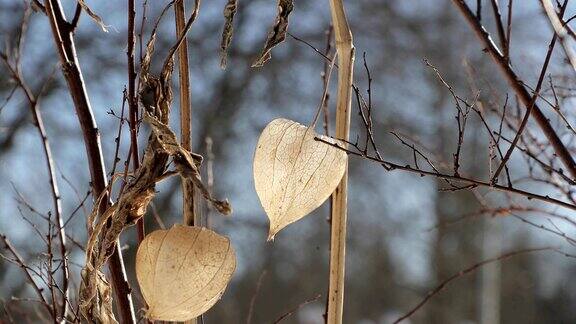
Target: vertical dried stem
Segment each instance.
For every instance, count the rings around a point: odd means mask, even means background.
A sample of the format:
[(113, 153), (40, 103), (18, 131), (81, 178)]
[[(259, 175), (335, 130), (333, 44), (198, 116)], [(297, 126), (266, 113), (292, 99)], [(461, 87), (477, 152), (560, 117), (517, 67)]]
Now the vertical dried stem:
[[(322, 107), (324, 118), (323, 122), (324, 134), (329, 137), (329, 98), (330, 96), (328, 91), (324, 90), (326, 94), (323, 99), (323, 103)], [(333, 27), (331, 24), (325, 32), (327, 40), (324, 54), (330, 58), (330, 53), (332, 49), (332, 39)], [(327, 77), (329, 68), (330, 61), (326, 60), (324, 62), (323, 70), (321, 76), (324, 88), (328, 88), (328, 81)]]
[[(330, 53), (332, 49), (333, 27), (331, 23), (325, 33), (327, 38), (326, 43), (324, 54), (329, 60), (324, 60), (324, 64), (323, 69), (321, 76), (323, 87), (322, 109), (323, 113), (323, 123), (324, 133), (326, 136), (330, 136), (329, 129), (330, 129), (329, 120), (329, 103), (330, 95), (328, 89), (329, 84), (328, 75), (330, 67), (330, 62), (332, 62), (334, 58), (330, 58)], [(329, 210), (326, 220), (328, 225), (331, 226), (332, 199), (330, 197)], [(326, 296), (325, 304), (325, 308), (323, 316), (324, 323), (327, 323), (328, 305), (328, 296)], [(329, 246), (328, 252), (330, 252), (330, 248)], [(332, 54), (336, 55), (337, 53)]]
[[(88, 158), (93, 193), (93, 197), (99, 197), (107, 186), (107, 181), (100, 141), (99, 131), (96, 124), (77, 57), (73, 35), (73, 25), (67, 22), (59, 0), (45, 0), (46, 11), (51, 27), (56, 48), (62, 65), (63, 73), (69, 88), (83, 134)], [(128, 282), (118, 241), (109, 263), (110, 271), (117, 298), (118, 310), (123, 323), (136, 323), (131, 294), (131, 289)], [(105, 211), (110, 200), (104, 198), (100, 208), (101, 212)]]
[[(184, 39), (178, 50), (179, 71), (180, 99), (181, 145), (185, 149), (191, 151), (191, 106), (190, 83), (189, 73), (188, 48), (186, 39)], [(182, 182), (183, 198), (183, 222), (188, 225), (192, 225), (196, 224), (194, 205), (194, 187), (191, 182), (186, 180)], [(177, 35), (181, 35), (185, 26), (185, 9), (184, 0), (179, 0), (174, 4)]]
[[(348, 171), (346, 170), (342, 179), (332, 196), (331, 239), (329, 289), (327, 323), (342, 323), (344, 292), (345, 264), (346, 224), (347, 212), (347, 183)], [(330, 0), (331, 15), (334, 27), (339, 67), (338, 74), (338, 87), (335, 137), (348, 141), (349, 137), (352, 81), (354, 57), (354, 48), (352, 38), (352, 34), (347, 22), (342, 0)]]
[[(184, 149), (191, 151), (191, 100), (190, 89), (189, 66), (187, 41), (185, 37), (178, 49), (179, 77), (180, 111), (181, 144)], [(187, 225), (193, 225), (197, 224), (194, 206), (194, 186), (192, 182), (186, 179), (182, 179), (183, 205), (183, 223)], [(186, 21), (185, 18), (185, 7), (184, 0), (179, 0), (174, 3), (176, 30), (178, 36), (182, 34), (185, 28)], [(192, 319), (184, 323), (193, 324), (197, 323), (197, 319)]]
[[(212, 147), (213, 147), (213, 140), (209, 136), (205, 138), (206, 148), (206, 161), (207, 189), (211, 195), (214, 191), (214, 172), (213, 168), (214, 162), (214, 155)], [(205, 227), (211, 229), (211, 220), (210, 216), (212, 208), (213, 207), (209, 204), (206, 205), (205, 222)]]
[[(137, 136), (138, 106), (136, 95), (136, 88), (135, 53), (135, 17), (136, 13), (135, 8), (135, 0), (128, 0), (128, 29), (127, 44), (128, 72), (128, 96), (129, 118), (131, 155), (134, 173), (140, 166)], [(145, 234), (144, 223), (144, 219), (140, 219), (137, 223), (138, 242), (141, 242), (144, 238)]]

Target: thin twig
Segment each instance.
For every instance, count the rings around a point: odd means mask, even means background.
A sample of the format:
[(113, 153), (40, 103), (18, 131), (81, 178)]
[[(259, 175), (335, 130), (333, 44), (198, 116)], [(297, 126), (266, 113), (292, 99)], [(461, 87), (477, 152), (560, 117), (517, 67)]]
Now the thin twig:
[(47, 309), (49, 313), (52, 313), (51, 309), (49, 305), (42, 292), (42, 290), (37, 284), (33, 278), (31, 272), (30, 274), (29, 268), (25, 263), (23, 259), (15, 248), (4, 234), (0, 234), (0, 238), (4, 244), (4, 248), (8, 250), (13, 256), (15, 258), (14, 263), (18, 265), (23, 271), (26, 276), (29, 283), (34, 289), (40, 300), (42, 305)]
[(496, 23), (498, 34), (502, 49), (503, 49), (504, 53), (508, 52), (507, 49), (507, 41), (505, 33), (501, 15), (498, 3), (498, 0), (490, 0), (491, 2), (492, 8), (496, 22)]
[[(560, 14), (557, 14), (553, 4), (550, 0), (539, 0), (547, 16), (549, 21), (552, 26), (556, 36), (560, 39), (560, 42), (569, 61), (571, 65), (576, 73), (576, 54), (571, 44), (568, 44), (569, 38), (567, 38), (567, 34), (571, 33), (571, 29), (562, 22), (563, 11), (567, 4), (568, 0), (565, 0), (564, 4), (562, 7)], [(574, 37), (574, 33), (570, 35)]]
[(442, 282), (432, 290), (427, 293), (426, 297), (413, 308), (408, 312), (394, 321), (394, 324), (399, 323), (403, 320), (408, 318), (418, 311), (421, 307), (425, 305), (430, 299), (442, 291), (447, 286), (453, 281), (476, 270), (481, 267), (487, 264), (495, 262), (502, 261), (514, 256), (526, 253), (542, 251), (553, 249), (549, 247), (544, 247), (542, 248), (537, 248), (527, 249), (505, 253), (497, 257), (496, 257), (482, 261), (456, 273), (448, 278)]
[(64, 319), (68, 315), (69, 281), (69, 271), (66, 241), (66, 236), (62, 214), (62, 204), (51, 147), (39, 107), (39, 98), (34, 95), (29, 87), (24, 80), (22, 76), (18, 65), (14, 66), (10, 64), (9, 59), (6, 55), (2, 55), (2, 59), (10, 72), (13, 79), (23, 91), (29, 103), (29, 107), (34, 118), (34, 122), (41, 140), (47, 168), (53, 203), (53, 210), (57, 224), (61, 258), (63, 259), (62, 277), (63, 293), (62, 309), (61, 313)]
[[(456, 6), (472, 28), (492, 58), (495, 63), (501, 70), (509, 84), (516, 93), (526, 108), (531, 105), (532, 97), (516, 74), (508, 63), (508, 61), (491, 39), (490, 35), (483, 26), (470, 9), (465, 0), (451, 0)], [(531, 113), (534, 118), (554, 149), (556, 153), (572, 176), (576, 178), (576, 164), (570, 152), (562, 142), (555, 130), (551, 125), (549, 121), (535, 103)]]
[[(529, 105), (528, 105), (524, 116), (516, 134), (510, 146), (500, 164), (496, 170), (493, 175), (492, 182), (496, 183), (499, 175), (503, 168), (510, 158), (524, 130), (528, 122), (530, 116), (535, 106), (541, 87), (543, 83), (546, 72), (550, 61), (557, 38), (557, 34), (555, 32), (548, 47), (548, 49), (539, 77), (535, 90)], [(568, 1), (565, 0), (564, 5), (562, 6), (560, 15), (563, 16)]]
[(352, 150), (343, 147), (338, 144), (316, 137), (315, 139), (342, 150), (352, 155), (358, 156), (382, 165), (385, 165), (392, 170), (401, 170), (417, 174), (421, 176), (431, 176), (443, 179), (462, 182), (476, 186), (484, 187), (498, 191), (504, 192), (508, 192), (520, 195), (530, 199), (538, 200), (560, 206), (572, 210), (576, 210), (576, 205), (571, 204), (551, 197), (548, 195), (543, 195), (537, 194), (523, 190), (500, 185), (495, 185), (489, 182), (466, 177), (440, 173), (416, 168), (409, 165), (401, 165), (390, 161), (379, 159), (373, 156), (365, 155), (360, 150), (360, 148), (354, 148), (357, 150)]
[(282, 315), (272, 323), (275, 324), (282, 322), (285, 319), (292, 315), (298, 310), (304, 306), (308, 304), (312, 303), (320, 299), (321, 295), (322, 294), (319, 294), (314, 297), (306, 300), (295, 307), (286, 313)]
[(246, 321), (246, 324), (251, 324), (254, 310), (255, 303), (260, 291), (264, 277), (266, 276), (267, 272), (266, 270), (263, 270), (258, 279), (256, 285), (255, 291), (250, 300), (249, 309)]
[(512, 20), (513, 4), (513, 0), (509, 0), (507, 14), (507, 18), (506, 39), (506, 45), (504, 48), (504, 55), (506, 59), (506, 64), (510, 65), (510, 46), (511, 38)]

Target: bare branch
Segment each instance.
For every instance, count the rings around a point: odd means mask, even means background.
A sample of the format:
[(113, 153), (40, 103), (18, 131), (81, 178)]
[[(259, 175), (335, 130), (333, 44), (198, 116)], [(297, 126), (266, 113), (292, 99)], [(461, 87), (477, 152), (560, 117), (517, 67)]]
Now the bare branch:
[(439, 293), (449, 285), (453, 281), (463, 276), (473, 272), (479, 268), (487, 264), (495, 262), (499, 262), (521, 254), (549, 250), (553, 249), (549, 247), (539, 248), (527, 249), (505, 253), (497, 257), (496, 257), (482, 261), (456, 273), (442, 282), (435, 288), (427, 293), (426, 297), (424, 299), (408, 312), (394, 321), (394, 324), (399, 323), (403, 320), (408, 318), (418, 311), (421, 307), (425, 305), (430, 299)]
[[(532, 97), (524, 86), (520, 79), (513, 70), (504, 56), (492, 40), (489, 34), (472, 12), (464, 0), (451, 0), (456, 6), (472, 28), (492, 58), (495, 63), (501, 70), (509, 84), (511, 86), (527, 109), (531, 105)], [(570, 152), (562, 142), (555, 130), (537, 105), (535, 103), (531, 113), (534, 118), (556, 152), (572, 176), (576, 178), (576, 164)]]

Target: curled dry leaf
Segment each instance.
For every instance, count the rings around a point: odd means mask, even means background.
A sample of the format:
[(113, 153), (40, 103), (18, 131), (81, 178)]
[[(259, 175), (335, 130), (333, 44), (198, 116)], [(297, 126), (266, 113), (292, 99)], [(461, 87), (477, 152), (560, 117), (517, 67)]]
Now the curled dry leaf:
[(228, 49), (232, 40), (233, 32), (233, 22), (235, 14), (237, 10), (238, 0), (228, 0), (228, 1), (223, 11), (223, 13), (225, 20), (222, 36), (220, 48), (220, 53), (221, 61), (220, 65), (222, 69), (225, 69), (227, 64), (227, 55)]
[(270, 221), (269, 240), (284, 227), (304, 217), (322, 204), (336, 188), (344, 173), (347, 161), (347, 156), (345, 152), (325, 143), (315, 140), (315, 136), (334, 143), (335, 139), (316, 134), (313, 129), (287, 119), (277, 119), (269, 123), (260, 136), (255, 153), (253, 169), (256, 190), (262, 205), (267, 214)]
[(200, 192), (203, 197), (217, 210), (224, 215), (228, 215), (232, 213), (232, 207), (227, 199), (219, 200), (214, 198), (203, 183), (196, 163), (194, 155), (182, 147), (179, 143), (173, 131), (166, 125), (145, 111), (144, 120), (148, 122), (157, 138), (159, 144), (162, 150), (172, 156), (176, 169), (182, 178), (190, 180)]
[(185, 321), (199, 316), (212, 307), (221, 297), (235, 269), (236, 261), (234, 250), (230, 243), (229, 239), (205, 228), (180, 225), (176, 225), (168, 230), (158, 230), (150, 234), (143, 240), (138, 249), (136, 259), (136, 275), (143, 295), (149, 307), (147, 317), (155, 320), (172, 321)]
[(94, 20), (104, 32), (108, 32), (107, 26), (104, 23), (101, 17), (91, 10), (84, 0), (77, 0), (78, 5)]
[(272, 28), (268, 34), (266, 42), (264, 48), (261, 53), (259, 57), (253, 62), (252, 67), (260, 67), (264, 65), (271, 57), (271, 53), (272, 48), (284, 41), (286, 36), (289, 22), (288, 18), (294, 7), (294, 0), (278, 0), (278, 12), (275, 23)]

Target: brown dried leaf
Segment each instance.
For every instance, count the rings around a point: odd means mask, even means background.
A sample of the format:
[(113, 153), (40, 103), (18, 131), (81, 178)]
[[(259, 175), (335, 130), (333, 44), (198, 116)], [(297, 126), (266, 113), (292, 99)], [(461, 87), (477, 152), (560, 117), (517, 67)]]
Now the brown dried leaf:
[(108, 32), (107, 26), (104, 23), (101, 17), (91, 10), (84, 0), (77, 0), (77, 2), (86, 13), (97, 23), (104, 32)]
[(228, 48), (231, 42), (233, 34), (233, 22), (234, 18), (237, 8), (238, 0), (228, 0), (223, 12), (225, 20), (224, 27), (222, 34), (220, 57), (221, 55), (221, 61), (220, 65), (222, 69), (225, 69), (227, 64), (227, 54)]
[(272, 48), (284, 41), (287, 33), (289, 15), (294, 8), (294, 4), (293, 0), (278, 0), (278, 12), (275, 23), (268, 35), (264, 48), (259, 56), (252, 65), (252, 67), (260, 67), (264, 65), (271, 57), (271, 53)]
[(180, 225), (176, 225), (168, 230), (158, 230), (148, 235), (139, 246), (136, 258), (136, 275), (143, 295), (149, 307), (147, 317), (155, 320), (172, 321), (185, 321), (201, 315), (213, 306), (220, 298), (224, 292), (235, 270), (236, 260), (234, 250), (230, 243), (229, 239), (205, 228)]
[(191, 180), (198, 189), (204, 198), (210, 202), (214, 208), (224, 215), (228, 215), (232, 212), (232, 208), (227, 199), (223, 200), (218, 200), (213, 197), (203, 183), (194, 158), (191, 153), (183, 148), (179, 143), (173, 131), (166, 125), (145, 111), (144, 116), (144, 120), (149, 123), (155, 135), (162, 150), (172, 156), (176, 169), (182, 178)]
[(345, 152), (320, 141), (316, 141), (314, 137), (319, 137), (326, 141), (335, 142), (334, 139), (316, 134), (313, 129), (287, 119), (277, 119), (269, 123), (260, 136), (255, 153), (253, 171), (256, 190), (262, 205), (270, 221), (269, 241), (284, 227), (304, 217), (322, 204), (336, 188), (344, 173), (347, 161), (347, 156)]
[[(154, 52), (154, 48), (157, 31), (160, 23), (165, 14), (168, 10), (174, 3), (174, 0), (173, 0), (164, 6), (162, 11), (155, 21), (153, 29), (152, 29), (150, 38), (147, 43), (146, 48), (145, 55), (141, 63), (141, 68), (140, 77), (147, 77), (149, 73), (151, 61), (152, 56)], [(141, 80), (142, 82), (146, 80)]]

